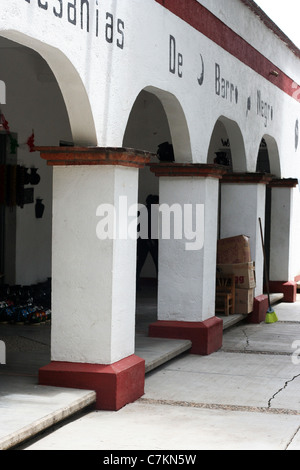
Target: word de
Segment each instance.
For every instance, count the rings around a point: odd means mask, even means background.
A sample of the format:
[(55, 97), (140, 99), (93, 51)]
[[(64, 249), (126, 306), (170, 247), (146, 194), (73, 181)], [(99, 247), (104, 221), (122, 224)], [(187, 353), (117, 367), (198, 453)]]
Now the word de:
[(170, 34), (169, 49), (169, 69), (170, 73), (175, 74), (177, 73), (180, 78), (184, 77), (183, 76), (183, 72), (182, 70), (183, 64), (183, 56), (181, 53), (177, 52), (176, 42), (175, 38), (171, 35)]

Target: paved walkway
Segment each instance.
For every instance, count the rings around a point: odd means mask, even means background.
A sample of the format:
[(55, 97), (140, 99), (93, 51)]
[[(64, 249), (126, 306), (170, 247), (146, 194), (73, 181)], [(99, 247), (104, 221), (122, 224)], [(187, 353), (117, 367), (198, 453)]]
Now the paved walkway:
[[(300, 450), (300, 297), (295, 304), (282, 303), (275, 306), (279, 322), (269, 325), (264, 323), (254, 325), (243, 322), (224, 330), (223, 348), (207, 358), (185, 353), (153, 370), (153, 348), (149, 358), (149, 371), (146, 376), (145, 393), (142, 398), (117, 412), (95, 411), (88, 406), (96, 399), (93, 391), (62, 389), (37, 385), (36, 376), (38, 368), (50, 361), (50, 326), (46, 324), (37, 326), (0, 326), (0, 339), (5, 338), (9, 360), (5, 366), (0, 366), (0, 449), (9, 449), (18, 444), (24, 449), (35, 450), (157, 450), (252, 450), (256, 449), (277, 450)], [(150, 298), (143, 303), (144, 317), (137, 330), (137, 342), (142, 340), (144, 329), (154, 307)], [(157, 340), (156, 352), (164, 348), (163, 353), (168, 355), (165, 344)], [(24, 440), (37, 435), (35, 442)], [(50, 433), (37, 434), (50, 427)], [(61, 421), (69, 417), (69, 421)]]

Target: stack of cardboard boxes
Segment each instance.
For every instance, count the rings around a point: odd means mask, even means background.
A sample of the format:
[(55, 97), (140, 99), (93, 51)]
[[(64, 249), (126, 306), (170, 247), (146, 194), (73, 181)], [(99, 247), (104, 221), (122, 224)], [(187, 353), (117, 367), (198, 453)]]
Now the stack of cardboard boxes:
[(253, 311), (254, 293), (254, 289), (256, 285), (255, 276), (255, 268), (254, 263), (251, 259), (249, 237), (242, 235), (218, 240), (217, 255), (217, 272), (227, 275), (231, 274), (235, 276), (235, 313), (242, 314), (248, 314)]

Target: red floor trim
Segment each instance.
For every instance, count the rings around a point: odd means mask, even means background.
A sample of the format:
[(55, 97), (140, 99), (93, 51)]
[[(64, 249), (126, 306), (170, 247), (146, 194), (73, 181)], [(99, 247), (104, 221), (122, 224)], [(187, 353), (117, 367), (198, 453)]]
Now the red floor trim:
[(149, 326), (149, 336), (152, 337), (168, 338), (173, 339), (186, 339), (192, 341), (192, 347), (190, 351), (191, 354), (204, 355), (209, 355), (218, 350), (222, 347), (223, 331), (223, 321), (217, 317), (213, 317), (202, 322), (166, 321), (158, 321), (150, 325)]
[(292, 303), (296, 302), (297, 288), (297, 283), (293, 281), (271, 281), (269, 282), (270, 292), (273, 293), (283, 293), (284, 295), (283, 301), (285, 302)]
[(39, 370), (39, 384), (42, 385), (79, 389), (92, 390), (96, 391), (96, 409), (105, 410), (116, 411), (127, 404), (135, 401), (144, 394), (145, 368), (145, 361), (134, 355), (130, 356), (111, 365), (85, 364), (53, 361), (49, 364)]
[(267, 310), (268, 312), (268, 297), (265, 295), (261, 295), (254, 298), (253, 312), (248, 315), (247, 319), (248, 323), (258, 324), (264, 321), (265, 321)]

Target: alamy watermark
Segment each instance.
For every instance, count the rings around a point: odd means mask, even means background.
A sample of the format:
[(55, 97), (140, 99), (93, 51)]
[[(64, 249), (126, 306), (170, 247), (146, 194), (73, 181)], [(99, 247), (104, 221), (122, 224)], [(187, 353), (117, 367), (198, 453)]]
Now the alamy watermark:
[(294, 349), (295, 350), (292, 355), (292, 361), (294, 365), (300, 365), (300, 340), (295, 340), (292, 344), (292, 349)]
[(127, 196), (120, 196), (117, 205), (109, 204), (102, 204), (97, 207), (96, 214), (100, 219), (96, 227), (96, 234), (99, 240), (112, 239), (119, 239), (123, 240), (127, 239), (136, 240), (139, 238), (143, 239), (162, 240), (185, 240), (185, 250), (192, 251), (201, 250), (204, 245), (204, 219), (205, 211), (204, 204), (183, 204), (175, 203), (171, 205), (165, 204), (153, 204), (149, 207), (142, 204), (134, 204), (128, 205)]
[(6, 346), (4, 342), (0, 340), (0, 365), (6, 364)]

